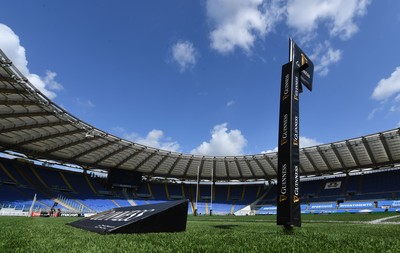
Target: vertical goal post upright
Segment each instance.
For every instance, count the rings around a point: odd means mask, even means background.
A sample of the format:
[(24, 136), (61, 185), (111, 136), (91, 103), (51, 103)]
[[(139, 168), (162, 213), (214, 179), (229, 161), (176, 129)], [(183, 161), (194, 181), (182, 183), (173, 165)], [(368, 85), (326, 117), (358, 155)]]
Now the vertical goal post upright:
[(312, 86), (314, 65), (308, 57), (297, 45), (290, 37), (289, 42), (289, 62), (282, 66), (279, 123), (278, 154), (278, 170), (277, 213), (277, 225), (282, 225), (287, 228), (297, 227), (301, 227), (300, 190), (300, 181), (299, 172), (300, 168), (299, 149), (299, 122), (299, 95), (303, 90), (302, 86), (303, 84), (312, 92)]

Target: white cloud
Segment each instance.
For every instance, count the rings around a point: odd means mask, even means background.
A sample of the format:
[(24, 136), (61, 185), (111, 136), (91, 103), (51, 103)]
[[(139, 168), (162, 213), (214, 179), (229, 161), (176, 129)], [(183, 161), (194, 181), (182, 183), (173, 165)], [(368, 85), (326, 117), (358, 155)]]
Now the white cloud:
[(196, 50), (191, 42), (187, 41), (180, 41), (182, 42), (178, 42), (172, 46), (172, 56), (174, 61), (179, 65), (181, 73), (182, 72), (183, 72), (187, 69), (196, 65), (198, 54), (197, 50)]
[(278, 152), (278, 147), (273, 148), (275, 149), (263, 151), (261, 152), (262, 154), (267, 153), (271, 153)]
[(392, 105), (389, 110), (389, 112), (394, 113), (395, 112), (399, 112), (400, 110), (400, 106), (398, 105)]
[(175, 141), (173, 141), (169, 138), (165, 138), (162, 130), (152, 129), (144, 138), (135, 133), (128, 133), (124, 128), (118, 127), (113, 128), (113, 130), (118, 133), (123, 135), (122, 136), (122, 137), (133, 142), (151, 147), (159, 149), (166, 150), (174, 152), (180, 152), (180, 145)]
[(322, 76), (326, 76), (327, 75), (329, 71), (329, 67), (333, 64), (337, 63), (341, 58), (342, 56), (342, 50), (337, 49), (333, 49), (331, 45), (328, 41), (323, 42), (325, 43), (321, 43), (316, 46), (314, 51), (312, 55), (310, 55), (310, 57), (314, 62), (315, 67), (314, 71), (318, 73)]
[(208, 0), (206, 5), (207, 13), (215, 28), (210, 32), (211, 47), (221, 53), (226, 54), (234, 51), (236, 47), (243, 49), (246, 53), (250, 53), (257, 36), (263, 38), (271, 31), (274, 26), (282, 17), (283, 10), (282, 5), (282, 1), (278, 0), (267, 1), (259, 0)]
[(240, 131), (236, 129), (228, 130), (227, 123), (223, 123), (215, 126), (211, 132), (211, 139), (207, 142), (205, 141), (196, 148), (191, 151), (192, 154), (202, 155), (219, 156), (224, 156), (241, 155), (245, 146), (247, 145), (247, 141)]
[[(300, 136), (300, 141), (299, 139), (300, 147), (301, 148), (315, 146), (323, 144), (314, 139), (303, 136)], [(273, 148), (275, 149), (263, 151), (260, 153), (269, 153), (278, 152), (278, 147)]]
[[(400, 66), (395, 69), (395, 70), (391, 75), (390, 77), (381, 79), (378, 83), (378, 84), (375, 88), (372, 95), (372, 98), (376, 100), (384, 100), (390, 97), (399, 93), (400, 91)], [(396, 97), (396, 101), (400, 98)]]
[(400, 94), (399, 94), (395, 97), (394, 101), (396, 102), (400, 102)]
[(235, 101), (233, 100), (231, 100), (227, 102), (226, 106), (229, 107), (233, 106), (235, 103)]
[(375, 115), (378, 111), (388, 110), (388, 113), (391, 114), (396, 113), (395, 116), (400, 110), (400, 66), (395, 69), (395, 70), (389, 77), (383, 78), (379, 81), (372, 94), (371, 97), (376, 100), (380, 103), (379, 107), (375, 108), (368, 116), (369, 120), (373, 119)]
[(25, 75), (29, 74), (29, 70), (27, 69), (27, 65), (28, 63), (25, 56), (25, 48), (20, 45), (20, 41), (18, 36), (7, 26), (3, 24), (0, 24), (0, 46), (1, 48), (4, 52), (10, 59), (13, 63), (21, 72), (21, 73)]
[(366, 14), (367, 8), (372, 0), (290, 0), (286, 1), (282, 0), (208, 0), (206, 6), (207, 15), (211, 21), (212, 28), (210, 32), (211, 48), (223, 54), (227, 54), (231, 53), (238, 48), (243, 50), (246, 54), (251, 54), (256, 40), (263, 39), (284, 20), (287, 26), (294, 29), (294, 34), (298, 35), (300, 41), (304, 42), (306, 41), (315, 48), (312, 59), (314, 60), (315, 70), (319, 75), (323, 76), (327, 75), (332, 64), (339, 62), (343, 54), (343, 50), (333, 48), (328, 40), (315, 46), (312, 42), (316, 40), (318, 35), (318, 28), (327, 29), (331, 37), (339, 37), (345, 40), (350, 38), (359, 30), (357, 20)]
[(376, 113), (383, 110), (385, 108), (382, 106), (375, 108), (370, 112), (368, 116), (368, 120), (372, 120), (375, 116)]
[(95, 104), (90, 100), (88, 100), (80, 98), (76, 98), (75, 101), (76, 104), (81, 108), (87, 110), (95, 107)]
[(51, 99), (55, 99), (56, 95), (55, 91), (59, 91), (63, 88), (62, 85), (54, 80), (56, 73), (48, 70), (46, 72), (46, 76), (43, 78), (36, 74), (30, 73), (30, 72), (27, 66), (28, 64), (25, 53), (25, 48), (20, 45), (20, 41), (18, 36), (7, 26), (3, 24), (0, 24), (0, 47), (13, 63), (26, 78), (38, 89), (46, 96)]
[(369, 0), (289, 0), (287, 6), (287, 24), (303, 34), (310, 35), (316, 30), (320, 22), (325, 22), (329, 30), (331, 36), (338, 36), (343, 39), (348, 39), (359, 30), (354, 18), (363, 16), (366, 14), (366, 10), (371, 1)]
[(153, 130), (149, 132), (145, 138), (138, 137), (135, 142), (145, 145), (156, 148), (172, 151), (178, 151), (180, 147), (178, 143), (174, 141), (170, 141), (169, 139), (164, 139), (164, 134), (162, 130), (153, 129)]
[(55, 80), (55, 78), (57, 75), (56, 73), (49, 70), (46, 71), (46, 75), (43, 79), (43, 82), (47, 85), (49, 89), (56, 91), (62, 90), (63, 88), (63, 86)]
[(314, 146), (320, 145), (323, 144), (314, 139), (303, 136), (300, 136), (300, 148), (302, 148)]

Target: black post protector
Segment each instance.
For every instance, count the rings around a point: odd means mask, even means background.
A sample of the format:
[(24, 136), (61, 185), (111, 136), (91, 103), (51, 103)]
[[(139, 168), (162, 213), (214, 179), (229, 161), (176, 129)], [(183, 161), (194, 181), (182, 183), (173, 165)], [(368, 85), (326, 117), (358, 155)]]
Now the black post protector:
[(138, 233), (161, 232), (178, 232), (185, 231), (186, 227), (188, 207), (188, 200), (179, 200), (177, 201), (173, 201), (154, 204), (117, 208), (112, 209), (84, 219), (67, 224), (69, 225), (102, 234), (127, 233)]
[(312, 90), (313, 68), (313, 63), (294, 42), (290, 38), (290, 53), (289, 62), (282, 66), (281, 93), (280, 100), (279, 134), (278, 149), (278, 181), (277, 204), (277, 225), (283, 225), (286, 227), (301, 226), (301, 220), (299, 186), (299, 169), (300, 165), (299, 160), (299, 94), (302, 90), (302, 83), (311, 91)]

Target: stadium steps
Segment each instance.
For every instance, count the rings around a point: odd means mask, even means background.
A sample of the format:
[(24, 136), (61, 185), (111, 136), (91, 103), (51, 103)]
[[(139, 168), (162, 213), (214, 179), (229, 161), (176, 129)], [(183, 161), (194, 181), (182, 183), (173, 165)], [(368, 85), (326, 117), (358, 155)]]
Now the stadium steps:
[[(263, 202), (264, 198), (266, 197), (273, 187), (275, 185), (270, 184), (269, 186), (268, 184), (268, 187), (261, 196), (257, 198), (254, 202), (250, 204), (252, 210), (254, 210), (258, 207), (260, 207), (264, 204), (262, 203), (261, 204), (260, 206), (259, 203), (262, 202)], [(261, 189), (261, 186), (260, 187)]]
[(231, 215), (234, 214), (235, 210), (235, 200), (234, 202), (233, 200), (232, 205), (230, 212)]
[[(197, 199), (199, 200), (201, 198), (201, 194), (202, 190), (201, 189), (201, 185), (199, 185), (197, 190), (197, 186), (195, 186), (195, 190), (197, 193), (197, 198), (194, 199)], [(194, 194), (195, 196), (196, 198), (196, 193)]]
[(189, 195), (190, 206), (192, 210), (192, 213), (194, 213), (195, 207), (194, 208), (193, 197), (193, 190), (191, 185), (189, 185), (189, 191), (190, 197)]
[(41, 183), (36, 176), (33, 179), (28, 173), (28, 171), (24, 171), (29, 169), (33, 174), (34, 176), (33, 170), (30, 168), (24, 167), (26, 168), (22, 169), (18, 166), (14, 165), (14, 166), (23, 179), (28, 182), (31, 186), (50, 198), (52, 198), (50, 188), (46, 187), (46, 184)]
[(261, 190), (261, 185), (258, 185), (257, 189), (256, 198), (257, 200), (259, 196), (260, 196)]
[(246, 185), (244, 185), (242, 190), (241, 201), (243, 201), (245, 197), (246, 189)]
[[(27, 199), (33, 199), (33, 196), (32, 195), (25, 192), (19, 189), (17, 188), (19, 187), (15, 187), (12, 189), (16, 191), (20, 194), (26, 196)], [(51, 206), (39, 200), (36, 200), (36, 203), (38, 203), (43, 206), (50, 208), (51, 208)]]
[[(18, 174), (22, 177), (21, 178), (31, 185), (34, 189), (36, 189), (41, 192), (47, 196), (48, 195), (47, 192), (48, 190), (44, 188), (40, 185), (33, 181), (32, 178), (31, 178), (22, 171), (19, 166), (16, 166), (15, 164), (13, 165)], [(50, 197), (51, 199), (51, 196)]]
[(91, 208), (83, 203), (79, 200), (78, 199), (74, 199), (75, 201), (86, 208), (86, 210), (89, 210), (91, 212), (96, 213), (97, 211)]
[[(59, 194), (54, 200), (54, 201), (70, 210), (71, 211), (79, 212), (80, 213), (85, 211), (88, 207), (80, 203), (75, 200), (67, 198)], [(94, 211), (93, 208), (92, 211)]]
[(233, 185), (228, 187), (228, 196), (227, 201), (243, 201), (244, 196), (245, 192), (245, 185)]
[(90, 188), (95, 195), (99, 195), (99, 194), (96, 189), (95, 189), (93, 185), (90, 181), (86, 173), (83, 173), (83, 175)]
[(209, 195), (212, 195), (212, 198), (215, 202), (216, 196), (216, 188), (214, 184), (212, 185), (211, 186), (211, 194)]
[(118, 204), (115, 200), (111, 199), (111, 200), (117, 207), (121, 207), (122, 206)]
[[(41, 194), (51, 201), (56, 202), (60, 204), (67, 209), (71, 210), (75, 210), (74, 208), (70, 209), (71, 208), (67, 205), (63, 205), (66, 204), (61, 202), (56, 198), (54, 198), (48, 188), (45, 188), (43, 184), (43, 186), (37, 183), (31, 178), (26, 174), (23, 171), (19, 166), (14, 165), (14, 167), (20, 176), (32, 186)], [(44, 205), (49, 207), (51, 207), (47, 204)], [(44, 202), (41, 202), (37, 200), (37, 202), (42, 203)]]
[(28, 166), (30, 170), (31, 170), (34, 175), (45, 188), (47, 189), (50, 187), (47, 184), (43, 179), (37, 172), (33, 167), (34, 166), (30, 165)]
[(149, 193), (150, 194), (152, 199), (154, 199), (153, 191), (152, 190), (151, 186), (149, 182), (147, 182), (147, 185)]
[(320, 184), (317, 194), (317, 196), (318, 198), (325, 187), (326, 183), (327, 180), (325, 179), (323, 179)]
[(73, 201), (77, 202), (77, 203), (85, 208), (85, 210), (91, 212), (96, 213), (97, 211), (91, 208), (83, 203), (78, 199), (77, 199), (69, 194), (70, 193), (64, 193), (67, 197)]
[(269, 185), (268, 187), (260, 197), (261, 188), (263, 187), (259, 186), (258, 187), (256, 196), (256, 200), (255, 200), (249, 205), (244, 206), (243, 208), (235, 212), (239, 212), (239, 211), (248, 207), (250, 207), (251, 212), (252, 211), (256, 211), (257, 207), (258, 207), (258, 210), (262, 205), (259, 206), (257, 204), (262, 201), (269, 192), (273, 187), (273, 185)]
[(183, 199), (186, 199), (185, 192), (184, 185), (182, 182), (181, 186)]
[[(138, 199), (139, 198), (136, 191), (132, 191), (131, 195), (132, 195), (134, 199)], [(128, 194), (129, 196), (129, 193)], [(128, 198), (129, 198), (129, 197), (128, 196)]]
[(64, 175), (63, 174), (60, 170), (59, 172), (58, 172), (62, 179), (70, 190), (72, 191), (70, 192), (76, 192), (75, 190)]
[(17, 184), (19, 183), (7, 169), (0, 161), (0, 167), (11, 180)]
[(344, 182), (342, 190), (341, 195), (344, 196), (346, 195), (347, 187), (348, 187), (349, 177), (350, 177), (349, 174), (347, 174)]
[(360, 179), (359, 192), (359, 193), (363, 193), (364, 191), (364, 175), (361, 175)]
[(136, 199), (155, 199), (154, 195), (153, 190), (150, 183), (147, 181), (145, 182), (143, 182), (139, 188), (138, 187), (137, 192), (133, 192), (135, 200)]
[(137, 205), (134, 200), (130, 197), (128, 193), (128, 189), (127, 188), (123, 188), (122, 191), (122, 193), (126, 200), (128, 201), (131, 206), (135, 206)]
[(164, 184), (166, 196), (167, 200), (170, 200), (170, 196), (168, 188), (167, 183)]

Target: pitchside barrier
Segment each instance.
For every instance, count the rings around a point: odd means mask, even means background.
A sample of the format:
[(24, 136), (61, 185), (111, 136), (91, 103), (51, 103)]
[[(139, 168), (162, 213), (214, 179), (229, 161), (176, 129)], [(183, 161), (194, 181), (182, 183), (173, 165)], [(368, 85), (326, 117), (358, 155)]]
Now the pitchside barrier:
[(392, 200), (390, 201), (378, 201), (378, 207), (383, 208), (395, 208), (400, 209), (400, 200)]
[(2, 207), (4, 208), (0, 208), (0, 216), (29, 216), (29, 214), (27, 211), (19, 210), (15, 209), (17, 208), (6, 208)]
[[(301, 205), (301, 214), (318, 214), (341, 213), (367, 213), (390, 212), (400, 212), (400, 200), (379, 200), (381, 201), (347, 202), (338, 204), (334, 202), (312, 203), (308, 205), (304, 204)], [(264, 206), (259, 209), (255, 214), (262, 215), (266, 215), (277, 214), (277, 206)]]
[(335, 202), (331, 202), (327, 203), (318, 203), (310, 204), (309, 208), (307, 209), (310, 210), (321, 210), (332, 209), (336, 209), (337, 207), (337, 203)]
[(67, 224), (79, 228), (102, 234), (127, 233), (139, 233), (162, 232), (178, 232), (185, 231), (186, 227), (188, 208), (188, 200), (179, 200), (177, 201), (173, 201), (154, 204), (128, 207), (116, 208), (109, 210), (87, 218)]

